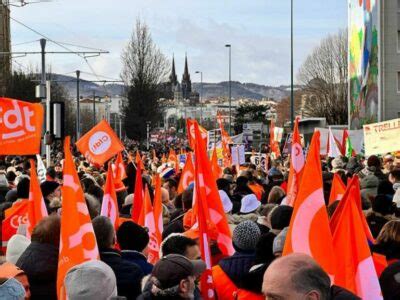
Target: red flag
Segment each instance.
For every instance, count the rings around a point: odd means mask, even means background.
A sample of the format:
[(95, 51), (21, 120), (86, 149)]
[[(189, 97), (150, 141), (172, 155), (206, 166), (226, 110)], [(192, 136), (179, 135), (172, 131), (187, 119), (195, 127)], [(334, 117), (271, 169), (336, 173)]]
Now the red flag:
[(126, 189), (126, 188), (123, 182), (124, 179), (127, 178), (125, 165), (123, 161), (122, 154), (122, 152), (119, 152), (115, 161), (114, 167), (113, 170), (115, 189), (117, 191), (121, 191)]
[(203, 195), (201, 199), (196, 199), (199, 201), (195, 201), (193, 210), (196, 212), (198, 202), (202, 201), (208, 203), (204, 206), (208, 209), (208, 215), (207, 220), (214, 224), (218, 232), (217, 241), (218, 246), (224, 255), (232, 255), (234, 251), (232, 244), (231, 232), (225, 215), (217, 187), (211, 171), (211, 167), (207, 155), (204, 143), (201, 142), (201, 134), (197, 122), (194, 120), (195, 146), (195, 155), (196, 159), (195, 170), (195, 181), (198, 181), (198, 185), (202, 191), (195, 191), (199, 195)]
[(124, 150), (124, 146), (118, 137), (108, 123), (104, 119), (94, 127), (82, 137), (77, 141), (76, 145), (80, 152), (85, 156), (87, 160), (93, 164), (98, 165), (103, 165), (105, 162), (118, 153)]
[(143, 209), (143, 192), (142, 171), (142, 167), (143, 165), (141, 161), (140, 157), (137, 152), (136, 157), (136, 167), (137, 165), (136, 172), (134, 195), (133, 203), (131, 215), (132, 215), (132, 220), (136, 223), (142, 226), (144, 221), (141, 217)]
[(303, 151), (301, 144), (301, 138), (299, 133), (298, 124), (298, 118), (296, 118), (292, 137), (291, 150), (290, 163), (290, 167), (288, 183), (287, 201), (288, 205), (293, 206), (299, 189), (299, 185), (302, 175), (305, 162)]
[(347, 289), (363, 299), (382, 299), (379, 282), (363, 226), (363, 221), (356, 203), (359, 201), (358, 197), (359, 191), (355, 191), (358, 188), (356, 184), (351, 184), (348, 196), (342, 200), (343, 206), (333, 236), (333, 243), (335, 251), (339, 258), (336, 262), (337, 266), (336, 275), (333, 283)]
[(76, 172), (74, 163), (70, 149), (70, 139), (67, 137), (64, 144), (64, 150), (65, 156), (63, 174), (63, 180), (64, 184), (62, 190), (63, 200), (62, 204), (61, 227), (61, 231), (57, 280), (57, 287), (58, 299), (66, 299), (64, 283), (64, 279), (68, 271), (74, 266), (89, 260), (94, 260), (99, 258), (99, 254), (97, 246), (96, 239), (88, 210), (78, 176)]
[(116, 194), (111, 163), (109, 163), (108, 168), (106, 182), (104, 188), (104, 192), (101, 209), (101, 215), (109, 218), (114, 225), (115, 230), (117, 230), (119, 226), (119, 220), (118, 222), (119, 214), (117, 196)]
[(346, 190), (346, 186), (345, 185), (338, 174), (336, 173), (335, 172), (334, 177), (332, 182), (331, 193), (330, 191), (329, 205), (336, 201), (337, 200), (341, 200)]
[(194, 179), (194, 168), (192, 160), (192, 154), (188, 152), (185, 165), (182, 171), (178, 188), (178, 194), (182, 193), (193, 181)]
[(168, 161), (169, 161), (173, 162), (175, 166), (175, 170), (176, 174), (179, 173), (180, 168), (179, 167), (179, 161), (177, 156), (175, 150), (171, 148), (169, 154)]
[(294, 209), (289, 228), (283, 252), (283, 256), (293, 253), (303, 253), (313, 257), (330, 276), (335, 275), (335, 258), (332, 241), (332, 235), (329, 226), (328, 216), (325, 205), (323, 193), (322, 173), (320, 159), (320, 146), (319, 142), (320, 134), (317, 130), (313, 136), (309, 150), (306, 164), (303, 171), (302, 179), (294, 206)]
[(214, 147), (211, 159), (211, 164), (212, 172), (216, 181), (218, 179), (220, 178), (222, 174), (222, 170), (218, 163), (217, 152), (216, 153), (216, 148)]
[(1, 235), (2, 241), (2, 249), (5, 254), (8, 241), (12, 236), (16, 234), (19, 226), (25, 224), (27, 224), (28, 220), (28, 200), (23, 200), (23, 201), (16, 203), (11, 207), (5, 211), (6, 217), (2, 222), (2, 237)]
[[(194, 123), (197, 123), (196, 120), (188, 119), (186, 120), (187, 130), (188, 141), (191, 148), (194, 149), (196, 139), (194, 131)], [(204, 145), (204, 147), (207, 143), (207, 139), (208, 133), (207, 135), (207, 130), (202, 127), (199, 124), (198, 127), (201, 134), (200, 135), (200, 140), (203, 141)]]
[(30, 186), (28, 204), (28, 216), (27, 237), (30, 238), (32, 233), (33, 229), (40, 220), (48, 216), (47, 208), (46, 208), (44, 200), (41, 193), (40, 184), (38, 179), (35, 165), (34, 160), (31, 159), (30, 162), (31, 167), (30, 174)]

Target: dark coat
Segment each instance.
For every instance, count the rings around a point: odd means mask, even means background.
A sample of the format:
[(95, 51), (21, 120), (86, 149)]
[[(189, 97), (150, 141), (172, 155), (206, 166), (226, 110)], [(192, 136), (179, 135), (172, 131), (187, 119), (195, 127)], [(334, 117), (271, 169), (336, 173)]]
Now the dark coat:
[(31, 295), (31, 299), (57, 299), (57, 293), (56, 289), (57, 275), (59, 248), (50, 244), (43, 244), (36, 242), (32, 242), (21, 256), (17, 262), (16, 265), (23, 270), (27, 274), (30, 285)]
[(119, 296), (123, 296), (128, 299), (136, 299), (141, 293), (141, 281), (143, 277), (143, 273), (139, 266), (135, 264), (128, 261), (122, 259), (120, 252), (114, 249), (100, 249), (100, 259), (112, 268), (116, 276), (118, 293)]
[(136, 251), (130, 250), (122, 250), (121, 253), (122, 259), (128, 261), (137, 265), (140, 267), (144, 275), (145, 276), (151, 273), (153, 266), (152, 264), (148, 263), (146, 257), (141, 253)]
[(219, 264), (224, 272), (232, 281), (238, 288), (243, 288), (243, 281), (245, 277), (248, 273), (251, 267), (253, 266), (255, 258), (255, 253), (249, 253), (235, 252), (232, 256), (224, 259), (220, 260)]
[(361, 300), (361, 298), (360, 298), (349, 291), (341, 287), (333, 285), (331, 288), (331, 291), (330, 300)]

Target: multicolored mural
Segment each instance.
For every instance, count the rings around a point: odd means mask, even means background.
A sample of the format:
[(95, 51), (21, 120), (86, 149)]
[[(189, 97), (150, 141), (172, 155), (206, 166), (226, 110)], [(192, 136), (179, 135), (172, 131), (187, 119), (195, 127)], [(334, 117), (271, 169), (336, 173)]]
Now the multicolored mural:
[(361, 129), (362, 125), (374, 122), (378, 122), (379, 105), (379, 48), (378, 44), (379, 28), (379, 0), (349, 0), (349, 78), (350, 82), (349, 99), (350, 129)]

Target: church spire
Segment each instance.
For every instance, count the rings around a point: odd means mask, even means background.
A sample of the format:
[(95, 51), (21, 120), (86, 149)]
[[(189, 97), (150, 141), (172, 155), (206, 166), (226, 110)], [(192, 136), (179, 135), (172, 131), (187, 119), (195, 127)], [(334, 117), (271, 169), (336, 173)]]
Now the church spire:
[(183, 80), (190, 81), (190, 75), (188, 69), (187, 55), (185, 52), (185, 65), (184, 69)]
[(171, 75), (170, 73), (169, 79), (170, 83), (174, 86), (176, 86), (178, 82), (176, 73), (175, 69), (175, 65), (174, 56), (173, 54), (172, 62), (172, 66)]
[(192, 91), (191, 86), (191, 81), (189, 72), (188, 68), (187, 55), (185, 52), (185, 62), (184, 73), (182, 77), (182, 84), (181, 82), (182, 90), (182, 94), (184, 99), (189, 99)]

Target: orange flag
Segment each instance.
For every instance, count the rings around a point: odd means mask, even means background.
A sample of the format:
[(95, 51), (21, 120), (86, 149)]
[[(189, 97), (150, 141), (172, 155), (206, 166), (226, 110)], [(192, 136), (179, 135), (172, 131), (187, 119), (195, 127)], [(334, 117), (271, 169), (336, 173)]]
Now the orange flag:
[(123, 180), (127, 177), (126, 173), (125, 164), (124, 164), (122, 156), (122, 152), (119, 152), (115, 161), (114, 167), (113, 170), (115, 189), (117, 191), (121, 191), (126, 189), (125, 184), (124, 186)]
[(182, 171), (178, 188), (178, 194), (182, 193), (193, 181), (194, 179), (194, 168), (192, 160), (192, 154), (188, 152), (185, 165)]
[(215, 181), (216, 180), (220, 178), (222, 174), (222, 170), (218, 163), (218, 159), (217, 155), (216, 148), (214, 147), (211, 159), (211, 166), (212, 172), (214, 176)]
[[(194, 129), (194, 124), (198, 122), (196, 120), (188, 119), (186, 120), (187, 126), (187, 131), (188, 141), (191, 148), (194, 149), (195, 143), (196, 143), (196, 139)], [(199, 130), (201, 134), (200, 135), (200, 142), (201, 140), (204, 144), (204, 146), (208, 144), (207, 143), (208, 133), (206, 129), (199, 125), (198, 126)]]
[(119, 219), (118, 221), (119, 215), (118, 204), (112, 170), (111, 163), (109, 163), (108, 168), (106, 182), (104, 188), (104, 192), (101, 209), (101, 215), (109, 218), (114, 225), (115, 230), (117, 230), (119, 226)]
[(363, 226), (363, 222), (356, 203), (359, 201), (358, 196), (359, 192), (356, 189), (358, 188), (356, 184), (352, 184), (348, 196), (342, 200), (343, 206), (336, 228), (333, 234), (333, 241), (334, 249), (339, 258), (336, 262), (336, 274), (334, 279), (334, 283), (354, 293), (362, 299), (373, 300), (378, 299), (382, 299), (379, 282)]
[(336, 173), (335, 172), (334, 177), (332, 182), (331, 193), (330, 191), (329, 205), (336, 201), (337, 200), (341, 200), (346, 190), (346, 186), (345, 185), (338, 174)]
[[(348, 186), (340, 202), (330, 220), (330, 225), (331, 231), (333, 234), (336, 230), (341, 215), (344, 208), (345, 201), (342, 200), (351, 196), (357, 207), (363, 224), (364, 233), (367, 238), (371, 243), (375, 243), (375, 239), (373, 237), (368, 224), (364, 215), (362, 211), (361, 198), (360, 189), (360, 185), (358, 176), (353, 176), (353, 177), (348, 184)], [(355, 189), (351, 189), (354, 185)]]
[(277, 141), (275, 141), (275, 125), (273, 120), (271, 120), (270, 127), (270, 150), (272, 155), (273, 153), (275, 159), (279, 157), (281, 154), (280, 155), (279, 142)]
[(1, 227), (2, 233), (1, 237), (2, 243), (2, 249), (5, 254), (6, 251), (7, 243), (12, 236), (16, 234), (18, 229), (19, 225), (27, 224), (28, 220), (28, 200), (23, 200), (23, 201), (16, 203), (11, 207), (5, 211), (6, 218), (2, 222), (2, 229)]
[(40, 150), (43, 119), (44, 119), (44, 112), (42, 104), (36, 102), (35, 104), (13, 99), (0, 97), (0, 110), (1, 114), (0, 131), (0, 155), (24, 155), (39, 154)]
[(289, 177), (288, 181), (287, 202), (288, 205), (293, 206), (299, 189), (299, 185), (302, 175), (305, 162), (303, 151), (301, 144), (301, 138), (299, 133), (298, 124), (298, 118), (296, 118), (292, 138), (291, 149), (290, 164)]
[[(162, 231), (160, 231), (159, 225), (159, 220), (160, 216), (162, 221), (162, 213), (160, 214), (160, 207), (162, 211), (161, 202), (161, 181), (158, 179), (159, 183), (158, 192), (154, 200), (154, 204), (157, 205), (157, 218), (156, 215), (156, 207), (152, 206), (150, 195), (147, 186), (145, 187), (144, 208), (144, 226), (148, 228), (149, 237), (150, 239), (149, 244), (148, 263), (155, 264), (159, 259), (159, 255), (161, 240), (162, 240), (161, 235)], [(160, 199), (156, 199), (157, 196)]]
[(195, 155), (196, 159), (195, 170), (195, 181), (198, 180), (198, 186), (202, 189), (198, 193), (202, 195), (201, 199), (197, 199), (194, 203), (193, 211), (196, 213), (197, 206), (200, 201), (206, 202), (205, 207), (208, 208), (208, 215), (207, 219), (214, 224), (218, 232), (217, 241), (218, 246), (222, 253), (226, 255), (232, 255), (234, 251), (232, 244), (231, 232), (229, 227), (216, 184), (216, 182), (213, 177), (210, 164), (205, 147), (205, 144), (201, 142), (201, 134), (197, 122), (194, 123), (195, 141)]
[(229, 144), (233, 144), (233, 142), (231, 138), (225, 130), (224, 127), (222, 117), (218, 111), (217, 113), (217, 121), (219, 125), (221, 134), (221, 142), (223, 151), (223, 155), (224, 159), (223, 158), (224, 163), (224, 167), (230, 167), (232, 162), (231, 155), (231, 151), (229, 147)]
[(64, 283), (64, 279), (69, 269), (78, 264), (91, 260), (95, 260), (99, 258), (99, 253), (93, 228), (87, 206), (85, 201), (84, 196), (76, 170), (70, 149), (70, 138), (66, 137), (64, 145), (64, 150), (65, 156), (63, 174), (63, 180), (64, 184), (62, 190), (63, 201), (62, 202), (61, 231), (57, 279), (57, 287), (58, 299), (66, 299)]
[(179, 173), (179, 162), (178, 158), (174, 149), (170, 148), (169, 156), (168, 157), (168, 161), (169, 161), (173, 162), (175, 166), (175, 170), (176, 174)]
[(33, 158), (30, 161), (31, 168), (30, 173), (30, 186), (28, 204), (28, 216), (27, 233), (27, 237), (30, 238), (32, 233), (33, 229), (40, 220), (48, 216), (47, 207), (46, 209), (45, 203), (41, 191), (39, 181), (37, 175), (35, 164)]
[(99, 123), (77, 141), (76, 145), (78, 149), (85, 157), (90, 163), (97, 165), (103, 165), (105, 162), (118, 153), (124, 150), (124, 146), (118, 137), (108, 123), (104, 120)]
[(136, 223), (142, 225), (143, 225), (143, 220), (140, 220), (141, 218), (142, 213), (143, 209), (143, 191), (142, 172), (142, 168), (143, 164), (137, 151), (136, 156), (136, 174), (135, 183), (134, 196), (132, 210), (131, 215), (132, 213), (132, 220)]
[(165, 153), (163, 153), (161, 158), (161, 162), (164, 163), (168, 162), (167, 161), (167, 159)]
[(319, 142), (320, 134), (317, 130), (313, 136), (309, 150), (306, 164), (303, 171), (302, 179), (294, 206), (294, 209), (289, 228), (283, 252), (283, 256), (293, 253), (303, 253), (313, 257), (330, 276), (335, 275), (335, 258), (332, 241), (332, 236), (329, 225), (328, 216), (325, 205), (323, 193), (322, 173), (320, 159), (320, 146)]

